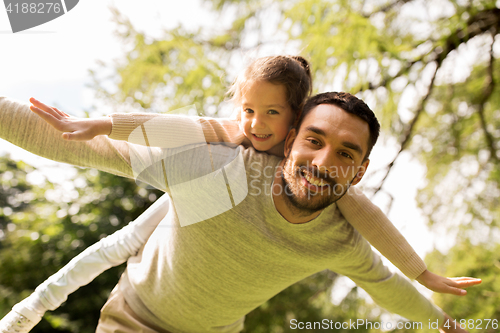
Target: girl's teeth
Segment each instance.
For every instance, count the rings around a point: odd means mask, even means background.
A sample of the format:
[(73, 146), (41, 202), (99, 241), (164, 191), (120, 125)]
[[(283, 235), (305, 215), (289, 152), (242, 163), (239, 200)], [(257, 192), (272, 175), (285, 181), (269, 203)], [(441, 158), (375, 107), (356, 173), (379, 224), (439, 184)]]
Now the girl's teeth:
[(266, 138), (270, 136), (271, 135), (260, 135), (254, 134), (256, 137), (261, 138)]

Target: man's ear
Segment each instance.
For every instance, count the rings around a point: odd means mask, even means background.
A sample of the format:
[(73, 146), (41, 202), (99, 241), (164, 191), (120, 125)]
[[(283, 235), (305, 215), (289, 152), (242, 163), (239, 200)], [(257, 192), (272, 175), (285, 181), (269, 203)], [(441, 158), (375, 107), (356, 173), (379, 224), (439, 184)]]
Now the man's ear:
[(289, 132), (285, 140), (284, 153), (285, 157), (288, 157), (292, 146), (294, 141), (296, 137), (297, 131), (295, 128), (292, 128)]
[(356, 175), (351, 184), (351, 185), (355, 185), (360, 182), (366, 172), (367, 169), (370, 161), (369, 159), (366, 159), (358, 169), (358, 171)]

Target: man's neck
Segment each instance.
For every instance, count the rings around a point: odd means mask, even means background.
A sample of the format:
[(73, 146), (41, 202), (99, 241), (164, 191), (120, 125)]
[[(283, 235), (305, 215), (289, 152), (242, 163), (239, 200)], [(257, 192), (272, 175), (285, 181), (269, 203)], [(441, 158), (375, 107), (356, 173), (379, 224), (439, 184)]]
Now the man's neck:
[(293, 206), (293, 205), (286, 195), (285, 192), (285, 186), (283, 182), (282, 175), (285, 160), (282, 160), (279, 165), (276, 169), (276, 171), (272, 187), (272, 197), (276, 208), (283, 218), (289, 222), (295, 224), (307, 223), (317, 217), (321, 212), (321, 211), (316, 212), (311, 214)]

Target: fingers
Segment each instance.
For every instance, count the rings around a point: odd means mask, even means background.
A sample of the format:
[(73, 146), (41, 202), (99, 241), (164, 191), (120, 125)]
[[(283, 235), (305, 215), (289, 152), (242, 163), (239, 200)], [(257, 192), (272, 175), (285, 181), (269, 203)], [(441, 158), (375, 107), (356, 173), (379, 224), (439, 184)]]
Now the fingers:
[(480, 284), (483, 280), (474, 278), (466, 277), (459, 277), (457, 278), (448, 278), (450, 286), (464, 288)]
[(57, 119), (64, 118), (64, 117), (68, 117), (70, 116), (54, 107), (51, 107), (39, 101), (32, 97), (31, 99), (30, 97), (30, 102), (36, 107), (40, 109), (43, 112), (49, 113)]
[(459, 296), (465, 296), (467, 293), (467, 291), (463, 289), (451, 287), (449, 287), (447, 293)]
[(445, 291), (443, 292), (459, 296), (463, 296), (467, 294), (467, 291), (460, 288), (465, 288), (482, 283), (481, 279), (470, 278), (468, 277), (460, 277), (458, 278), (447, 278), (445, 282), (447, 286)]
[(43, 110), (33, 105), (31, 106), (30, 107), (31, 112), (32, 111), (39, 116), (45, 121), (51, 125), (55, 127), (58, 123), (59, 119), (54, 116), (50, 113), (46, 112)]
[(73, 132), (67, 132), (63, 133), (62, 137), (64, 140), (73, 141), (85, 141), (89, 140), (88, 135), (82, 131), (77, 131)]
[(30, 102), (36, 107), (42, 111), (44, 112), (48, 112), (50, 114), (54, 116), (58, 116), (60, 115), (56, 112), (49, 106), (39, 101), (32, 97), (31, 99), (30, 97)]
[(52, 108), (62, 116), (66, 117), (70, 117), (69, 115), (62, 111), (61, 111), (55, 107)]

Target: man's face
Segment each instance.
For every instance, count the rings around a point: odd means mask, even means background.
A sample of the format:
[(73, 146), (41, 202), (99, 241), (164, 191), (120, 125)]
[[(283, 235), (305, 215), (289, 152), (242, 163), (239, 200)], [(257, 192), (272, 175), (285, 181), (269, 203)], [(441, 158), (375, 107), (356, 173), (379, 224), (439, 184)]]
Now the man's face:
[(313, 213), (325, 208), (342, 197), (351, 185), (357, 184), (361, 179), (369, 163), (369, 160), (363, 161), (368, 148), (369, 126), (364, 120), (343, 110), (335, 105), (323, 104), (311, 110), (304, 119), (298, 133), (294, 129), (290, 132), (285, 145), (285, 160), (282, 178), (285, 188), (284, 195), (286, 200), (295, 207), (309, 213)]

